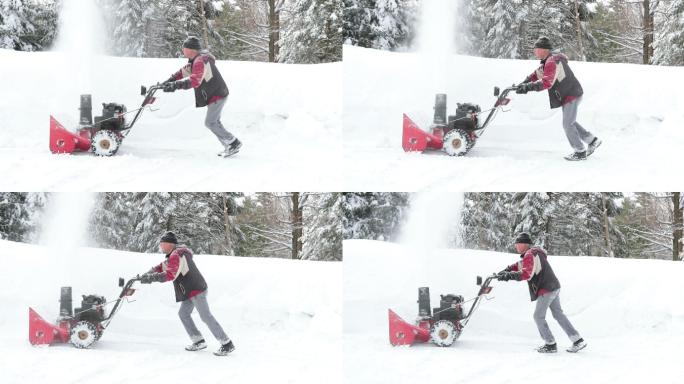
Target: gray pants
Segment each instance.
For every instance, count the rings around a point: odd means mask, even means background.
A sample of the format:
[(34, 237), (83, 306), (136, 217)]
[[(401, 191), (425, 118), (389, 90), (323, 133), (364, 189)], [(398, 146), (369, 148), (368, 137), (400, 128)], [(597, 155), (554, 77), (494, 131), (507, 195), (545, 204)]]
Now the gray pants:
[(227, 131), (220, 121), (222, 110), (227, 100), (227, 96), (207, 106), (207, 112), (204, 125), (212, 131), (224, 147), (228, 147), (235, 139), (234, 135)]
[(228, 343), (230, 340), (220, 325), (210, 312), (207, 300), (207, 291), (205, 291), (200, 294), (182, 302), (178, 314), (185, 328), (193, 343), (203, 339), (203, 337), (191, 317), (192, 312), (196, 308), (201, 320), (206, 324), (214, 336), (222, 345)]
[(573, 148), (575, 152), (580, 152), (585, 151), (584, 143), (590, 143), (595, 137), (592, 133), (586, 130), (576, 121), (578, 106), (582, 98), (580, 97), (562, 106), (563, 118), (563, 127), (567, 138), (570, 144)]
[(534, 314), (534, 318), (541, 336), (546, 344), (554, 344), (555, 340), (553, 335), (545, 318), (548, 309), (550, 308), (554, 318), (565, 332), (573, 343), (581, 338), (564, 313), (561, 307), (559, 295), (560, 289), (547, 293), (537, 298), (536, 303), (536, 308)]

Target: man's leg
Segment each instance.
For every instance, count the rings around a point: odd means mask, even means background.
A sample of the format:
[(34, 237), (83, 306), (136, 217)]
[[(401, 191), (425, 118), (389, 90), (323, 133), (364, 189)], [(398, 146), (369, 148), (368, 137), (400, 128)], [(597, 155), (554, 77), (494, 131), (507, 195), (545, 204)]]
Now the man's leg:
[(550, 304), (550, 308), (553, 316), (573, 343), (581, 339), (581, 337), (562, 310), (560, 302), (559, 292), (557, 290), (558, 294), (555, 298)]
[(577, 111), (578, 107), (582, 100), (582, 97), (580, 97), (574, 101), (576, 102), (575, 109), (575, 120), (574, 124), (577, 131), (582, 141), (588, 144), (592, 142), (595, 138), (595, 136), (590, 132), (583, 128), (576, 120)]
[(201, 320), (207, 325), (214, 336), (222, 345), (227, 344), (230, 340), (228, 336), (225, 333), (220, 325), (211, 313), (208, 305), (207, 298), (207, 291), (205, 291), (200, 294), (195, 296), (191, 299), (200, 316)]
[(537, 298), (536, 303), (536, 307), (534, 313), (534, 319), (537, 326), (540, 334), (542, 338), (547, 345), (555, 344), (555, 339), (545, 318), (548, 309), (551, 303), (558, 295), (558, 291), (552, 291), (554, 292), (549, 292)]
[(563, 127), (567, 138), (570, 144), (573, 148), (575, 152), (582, 152), (586, 150), (583, 142), (591, 142), (594, 137), (591, 133), (587, 131), (576, 122), (577, 110), (580, 99), (573, 100), (573, 101), (562, 106), (563, 116)]
[(226, 130), (220, 121), (222, 110), (227, 100), (227, 96), (207, 106), (207, 112), (205, 120), (205, 126), (211, 130), (222, 144), (224, 147), (228, 147), (235, 139), (235, 136)]
[(195, 343), (203, 339), (201, 334), (191, 317), (192, 312), (195, 306), (191, 300), (184, 300), (181, 304), (178, 314), (183, 324), (186, 331), (190, 337), (193, 343)]

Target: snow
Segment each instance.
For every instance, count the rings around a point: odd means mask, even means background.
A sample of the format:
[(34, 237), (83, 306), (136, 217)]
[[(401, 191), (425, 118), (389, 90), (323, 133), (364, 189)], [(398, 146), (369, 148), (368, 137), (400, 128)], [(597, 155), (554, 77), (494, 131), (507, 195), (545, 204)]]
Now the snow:
[(53, 114), (67, 129), (75, 129), (78, 123), (79, 94), (91, 93), (93, 98), (93, 116), (101, 114), (101, 102), (125, 103), (129, 111), (138, 107), (142, 101), (139, 85), (149, 85), (164, 80), (186, 63), (187, 59), (147, 59), (94, 56), (80, 57), (59, 52), (29, 53), (0, 49), (0, 72), (7, 74), (0, 92), (0, 169), (5, 190), (108, 191), (198, 190), (204, 191), (239, 190), (281, 190), (290, 188), (317, 191), (341, 190), (343, 177), (341, 169), (341, 123), (342, 67), (340, 63), (313, 65), (291, 65), (248, 62), (218, 61), (217, 65), (229, 87), (230, 94), (222, 115), (223, 125), (244, 143), (239, 155), (226, 159), (216, 156), (222, 147), (214, 136), (203, 124), (207, 108), (195, 108), (194, 91), (159, 92), (152, 111), (145, 111), (114, 157), (98, 158), (89, 153), (69, 155), (52, 155), (48, 149), (49, 115)]
[[(485, 191), (503, 191), (520, 190), (522, 184), (534, 189), (542, 181), (545, 189), (569, 191), (602, 190), (666, 190), (675, 174), (669, 164), (681, 157), (681, 150), (684, 146), (684, 132), (679, 128), (684, 120), (684, 95), (679, 89), (684, 77), (684, 68), (602, 63), (570, 62), (571, 67), (586, 91), (579, 109), (578, 122), (603, 140), (603, 144), (587, 162), (571, 162), (562, 159), (572, 151), (563, 132), (561, 109), (550, 110), (547, 91), (522, 95), (513, 94), (506, 113), (500, 112), (473, 149), (466, 157), (452, 158), (440, 152), (404, 153), (401, 147), (402, 113), (407, 113), (422, 129), (428, 129), (432, 119), (434, 95), (446, 88), (449, 113), (453, 115), (457, 102), (473, 102), (488, 110), (494, 103), (493, 86), (506, 87), (520, 82), (537, 67), (538, 61), (494, 59), (452, 55), (445, 73), (434, 73), (438, 63), (430, 63), (431, 58), (420, 53), (387, 52), (344, 45), (344, 149), (347, 190), (401, 191), (417, 191), (429, 189)], [(442, 85), (435, 85), (435, 78), (443, 79)]]
[(560, 296), (564, 312), (589, 345), (576, 355), (564, 352), (571, 343), (549, 313), (547, 319), (559, 345), (559, 354), (541, 356), (533, 350), (542, 343), (532, 317), (534, 308), (525, 283), (495, 281), (489, 299), (483, 301), (460, 337), (452, 347), (442, 348), (429, 344), (395, 347), (389, 345), (387, 311), (390, 307), (410, 323), (417, 315), (417, 287), (429, 285), (433, 307), (441, 294), (454, 293), (469, 299), (477, 294), (476, 275), (486, 276), (516, 261), (518, 255), (465, 249), (417, 249), (398, 244), (364, 240), (346, 240), (344, 244), (344, 337), (345, 381), (352, 383), (413, 383), (420, 382), (479, 383), (519, 383), (531, 380), (561, 384), (589, 381), (593, 383), (628, 382), (681, 383), (681, 346), (684, 341), (684, 264), (670, 261), (550, 256), (550, 262), (562, 285)]
[(58, 314), (60, 286), (73, 286), (73, 304), (76, 309), (82, 294), (100, 294), (111, 300), (120, 293), (116, 279), (144, 272), (163, 259), (163, 255), (145, 254), (90, 248), (79, 248), (65, 258), (54, 257), (55, 248), (4, 241), (0, 241), (0, 277), (4, 287), (0, 292), (0, 353), (3, 357), (3, 383), (64, 383), (91, 382), (104, 383), (161, 382), (244, 383), (253, 382), (318, 383), (323, 376), (330, 383), (341, 383), (341, 309), (342, 265), (335, 263), (196, 255), (195, 260), (209, 285), (208, 300), (212, 312), (236, 345), (236, 351), (227, 357), (217, 357), (212, 354), (220, 346), (195, 312), (193, 317), (210, 346), (204, 351), (188, 353), (183, 349), (190, 341), (177, 315), (178, 309), (171, 284), (134, 285), (137, 290), (129, 303), (125, 303), (101, 338), (90, 350), (79, 350), (68, 344), (33, 347), (28, 342), (28, 306), (33, 307), (46, 321), (54, 321)]

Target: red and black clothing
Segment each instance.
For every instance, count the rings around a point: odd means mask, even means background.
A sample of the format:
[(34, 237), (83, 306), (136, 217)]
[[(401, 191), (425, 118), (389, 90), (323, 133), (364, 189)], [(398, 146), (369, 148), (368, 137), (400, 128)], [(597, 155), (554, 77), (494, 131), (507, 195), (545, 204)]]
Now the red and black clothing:
[(207, 284), (193, 260), (193, 254), (187, 247), (176, 247), (170, 254), (166, 255), (166, 260), (158, 265), (152, 268), (150, 272), (166, 272), (166, 281), (173, 281), (174, 289), (177, 302), (185, 301), (207, 290)]
[(188, 63), (170, 77), (168, 81), (173, 81), (185, 79), (181, 84), (181, 88), (186, 89), (193, 88), (195, 93), (196, 107), (204, 107), (228, 96), (229, 92), (228, 88), (225, 82), (215, 64), (215, 57), (207, 51), (201, 51), (198, 55), (193, 58), (188, 60)]
[(568, 60), (566, 56), (562, 54), (551, 55), (540, 61), (541, 66), (525, 79), (525, 83), (533, 83), (533, 89), (537, 91), (548, 90), (550, 105), (552, 109), (560, 107), (569, 103), (583, 95), (583, 90), (581, 85), (568, 65)]
[(527, 280), (531, 299), (533, 301), (546, 293), (560, 289), (560, 283), (553, 270), (548, 262), (546, 253), (541, 247), (532, 247), (520, 256), (520, 261), (507, 267), (505, 271), (516, 272), (521, 272), (521, 280)]

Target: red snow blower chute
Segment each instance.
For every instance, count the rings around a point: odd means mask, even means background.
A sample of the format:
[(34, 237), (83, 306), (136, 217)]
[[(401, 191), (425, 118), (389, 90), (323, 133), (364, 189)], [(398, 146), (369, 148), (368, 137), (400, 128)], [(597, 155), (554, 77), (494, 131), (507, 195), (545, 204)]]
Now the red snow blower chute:
[[(108, 303), (103, 296), (93, 295), (83, 295), (80, 309), (72, 310), (72, 287), (62, 287), (60, 298), (60, 313), (55, 326), (46, 321), (35, 311), (29, 307), (29, 340), (31, 344), (36, 345), (70, 342), (74, 346), (78, 348), (89, 348), (95, 341), (99, 340), (102, 334), (121, 305), (124, 299), (134, 294), (133, 283), (140, 280), (138, 276), (125, 283), (123, 278), (119, 278), (119, 287), (123, 287), (118, 299)], [(112, 310), (105, 315), (105, 307), (114, 302)]]
[(403, 127), (402, 146), (405, 152), (423, 152), (429, 149), (434, 150), (442, 150), (452, 156), (463, 156), (474, 146), (477, 140), (491, 122), (499, 109), (511, 102), (507, 96), (510, 91), (517, 90), (517, 86), (514, 85), (500, 92), (499, 86), (494, 88), (494, 96), (497, 97), (496, 102), (483, 122), (480, 115), (488, 111), (482, 111), (479, 105), (468, 103), (457, 103), (456, 114), (447, 116), (447, 99), (446, 94), (437, 94), (435, 100), (433, 123), (430, 128), (430, 132), (426, 132), (421, 129), (404, 113), (403, 118)]
[(418, 305), (419, 311), (418, 316), (414, 324), (408, 323), (390, 309), (388, 310), (389, 318), (389, 335), (390, 343), (394, 346), (430, 342), (442, 347), (449, 347), (457, 340), (483, 297), (490, 293), (492, 289), (490, 285), (491, 281), (496, 278), (496, 274), (486, 277), (483, 284), (482, 277), (477, 276), (477, 285), (481, 286), (477, 297), (467, 301), (473, 301), (466, 315), (464, 306), (466, 302), (462, 296), (450, 294), (446, 295), (440, 295), (440, 306), (431, 309), (429, 287), (420, 287), (418, 291)]
[[(96, 116), (93, 123), (92, 112), (92, 102), (91, 95), (81, 95), (79, 128), (74, 133), (66, 129), (51, 114), (50, 119), (50, 137), (49, 148), (52, 153), (72, 153), (76, 151), (89, 151), (99, 156), (112, 156), (117, 152), (124, 138), (128, 135), (144, 109), (155, 101), (154, 93), (158, 90), (164, 88), (159, 83), (150, 87), (141, 86), (141, 95), (145, 97), (140, 108), (128, 112), (123, 104), (111, 103), (103, 103), (102, 116)], [(134, 116), (130, 122), (126, 122), (126, 115), (135, 112)]]

